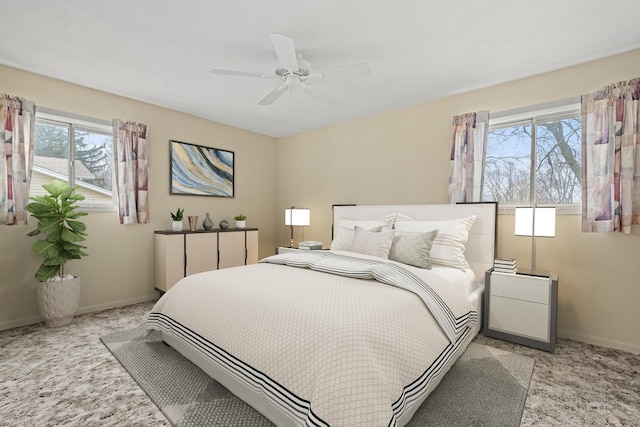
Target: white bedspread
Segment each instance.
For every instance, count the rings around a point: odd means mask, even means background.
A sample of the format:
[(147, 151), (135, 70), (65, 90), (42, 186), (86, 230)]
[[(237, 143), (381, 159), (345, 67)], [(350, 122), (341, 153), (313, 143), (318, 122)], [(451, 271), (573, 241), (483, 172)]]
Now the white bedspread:
[[(210, 360), (251, 387), (259, 390), (297, 425), (366, 426), (392, 426), (412, 406), (421, 402), (439, 382), (453, 358), (458, 357), (462, 345), (477, 317), (468, 301), (442, 278), (425, 270), (387, 266), (381, 263), (318, 251), (318, 253), (289, 253), (270, 257), (259, 264), (197, 274), (184, 278), (160, 299), (148, 317), (147, 326), (188, 342)], [(392, 284), (327, 273), (333, 270), (356, 277), (375, 277)], [(437, 321), (426, 305), (433, 305)]]

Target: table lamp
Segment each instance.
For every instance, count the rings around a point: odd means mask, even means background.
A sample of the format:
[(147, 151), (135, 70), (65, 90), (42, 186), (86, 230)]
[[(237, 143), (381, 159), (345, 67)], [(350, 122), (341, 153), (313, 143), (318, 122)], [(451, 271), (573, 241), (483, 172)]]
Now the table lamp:
[(535, 237), (555, 237), (555, 227), (556, 207), (515, 207), (515, 236), (531, 236), (532, 242), (531, 274), (536, 274), (536, 254)]
[(294, 240), (293, 233), (293, 226), (310, 226), (310, 209), (304, 208), (296, 208), (292, 206), (291, 208), (285, 209), (285, 225), (290, 226), (290, 247), (293, 247)]

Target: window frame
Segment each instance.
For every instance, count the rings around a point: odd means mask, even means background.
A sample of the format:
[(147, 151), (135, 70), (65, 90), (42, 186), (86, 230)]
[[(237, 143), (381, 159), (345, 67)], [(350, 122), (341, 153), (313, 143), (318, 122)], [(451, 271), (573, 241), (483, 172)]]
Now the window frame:
[[(34, 124), (40, 120), (55, 124), (66, 126), (69, 128), (69, 143), (68, 176), (60, 175), (57, 178), (73, 185), (75, 184), (75, 134), (76, 130), (110, 134), (112, 138), (112, 165), (115, 160), (115, 153), (113, 127), (112, 123), (109, 121), (43, 107), (37, 107)], [(118, 206), (115, 175), (115, 168), (112, 167), (111, 182), (112, 182), (111, 201), (100, 202), (83, 200), (78, 202), (79, 211), (91, 212), (92, 211), (114, 212), (118, 210)], [(55, 171), (52, 175), (56, 175)]]
[[(581, 118), (581, 96), (575, 96), (545, 103), (492, 113), (490, 113), (489, 121), (487, 129), (487, 134), (493, 130), (506, 127), (511, 127), (528, 124), (532, 126), (534, 137), (537, 123), (546, 121), (559, 120), (576, 117)], [(582, 212), (582, 203), (560, 204), (547, 204), (539, 203), (535, 206), (542, 207), (556, 207), (556, 214), (580, 215)], [(531, 149), (531, 163), (530, 163), (532, 174), (530, 178), (531, 186), (530, 191), (532, 195), (535, 190), (535, 181), (533, 165), (536, 163), (535, 144), (532, 144)], [(515, 207), (519, 207), (523, 205), (512, 204), (512, 205), (499, 202), (498, 207), (499, 213), (515, 214)], [(483, 178), (485, 172), (483, 167)]]

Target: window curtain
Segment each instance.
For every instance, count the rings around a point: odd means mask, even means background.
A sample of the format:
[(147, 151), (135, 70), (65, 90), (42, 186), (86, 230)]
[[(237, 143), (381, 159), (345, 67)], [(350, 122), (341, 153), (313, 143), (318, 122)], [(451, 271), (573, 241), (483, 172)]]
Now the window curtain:
[(2, 94), (0, 98), (0, 225), (28, 224), (29, 218), (26, 208), (28, 201), (33, 163), (35, 111), (35, 103), (19, 97)]
[(489, 111), (479, 111), (456, 116), (453, 119), (453, 140), (451, 152), (451, 168), (449, 184), (449, 203), (481, 201), (484, 165), (486, 152), (486, 142), (488, 130)]
[(144, 224), (149, 222), (148, 201), (148, 169), (149, 165), (148, 154), (147, 125), (131, 122), (125, 122), (119, 119), (114, 119), (113, 123), (115, 142), (115, 163), (117, 187), (119, 224)]
[(640, 151), (639, 118), (640, 78), (625, 82), (621, 82), (607, 86), (592, 94), (583, 95), (581, 104), (582, 136), (583, 189), (582, 206), (582, 232), (617, 232), (630, 233), (632, 224), (640, 224)]

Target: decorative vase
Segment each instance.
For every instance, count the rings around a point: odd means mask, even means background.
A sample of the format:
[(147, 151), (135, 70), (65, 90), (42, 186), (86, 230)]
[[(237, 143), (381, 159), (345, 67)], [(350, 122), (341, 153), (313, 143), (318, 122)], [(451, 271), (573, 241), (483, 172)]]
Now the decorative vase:
[(192, 232), (196, 231), (197, 226), (198, 216), (188, 216), (189, 228)]
[(229, 225), (228, 221), (225, 219), (224, 219), (219, 223), (219, 227), (224, 230), (228, 229)]
[(236, 220), (236, 222), (235, 223), (237, 228), (241, 229), (245, 228), (246, 222), (245, 220)]
[(209, 213), (206, 213), (206, 216), (203, 222), (203, 228), (206, 230), (211, 230), (213, 227), (213, 222), (210, 217)]
[(39, 282), (36, 288), (36, 298), (39, 311), (47, 326), (52, 327), (58, 327), (70, 324), (78, 308), (81, 286), (80, 277), (69, 278)]
[(172, 229), (174, 232), (178, 232), (182, 231), (183, 227), (182, 221), (173, 221), (172, 224)]

